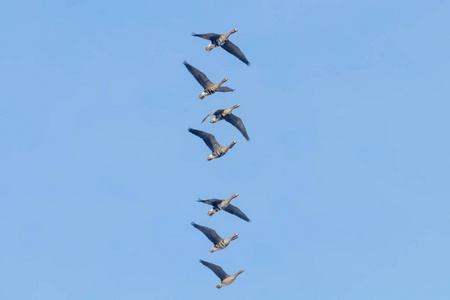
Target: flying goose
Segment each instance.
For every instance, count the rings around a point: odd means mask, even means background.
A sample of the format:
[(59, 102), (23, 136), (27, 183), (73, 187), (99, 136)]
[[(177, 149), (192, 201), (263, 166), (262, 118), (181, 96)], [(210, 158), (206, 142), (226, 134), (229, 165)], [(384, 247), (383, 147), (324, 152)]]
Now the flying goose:
[(234, 44), (228, 39), (230, 35), (238, 31), (237, 29), (233, 29), (232, 31), (227, 34), (217, 34), (213, 33), (199, 34), (192, 33), (192, 35), (198, 37), (212, 41), (208, 45), (205, 50), (209, 52), (216, 47), (221, 47), (228, 52), (236, 57), (247, 65), (250, 65), (249, 61), (247, 60), (245, 56), (239, 48), (239, 47)]
[(202, 232), (214, 245), (214, 247), (208, 252), (213, 252), (218, 251), (224, 249), (229, 245), (231, 241), (237, 239), (239, 234), (235, 234), (229, 238), (228, 239), (224, 239), (219, 236), (216, 232), (216, 231), (210, 228), (196, 224), (196, 223), (193, 222), (190, 224)]
[(207, 146), (211, 149), (212, 153), (207, 159), (209, 162), (213, 159), (221, 157), (226, 154), (228, 150), (232, 148), (232, 147), (238, 142), (234, 141), (229, 145), (225, 147), (221, 146), (217, 141), (213, 135), (206, 132), (190, 128), (189, 127), (188, 131), (197, 136), (203, 139), (203, 140)]
[(221, 287), (229, 285), (235, 281), (236, 277), (240, 274), (244, 272), (244, 270), (240, 270), (240, 271), (233, 275), (228, 275), (220, 266), (201, 260), (200, 261), (201, 263), (210, 269), (221, 279), (221, 283), (216, 286), (216, 288), (220, 289)]
[(210, 116), (215, 115), (215, 117), (209, 122), (211, 123), (215, 123), (219, 121), (224, 120), (231, 124), (239, 130), (246, 139), (247, 141), (250, 140), (245, 127), (241, 119), (233, 114), (232, 115), (232, 110), (241, 106), (237, 104), (232, 107), (227, 109), (218, 109), (214, 111), (207, 116), (203, 119), (202, 123), (210, 117)]
[(204, 89), (204, 91), (200, 94), (199, 99), (203, 99), (207, 96), (214, 94), (216, 92), (230, 92), (234, 91), (234, 90), (228, 87), (221, 87), (222, 84), (228, 80), (227, 78), (223, 79), (219, 84), (212, 83), (206, 76), (206, 75), (194, 67), (189, 64), (185, 61), (184, 60), (184, 64), (188, 70), (194, 77), (198, 82)]
[(213, 198), (214, 199), (203, 200), (199, 199), (196, 201), (201, 202), (210, 205), (214, 206), (213, 207), (208, 213), (209, 216), (211, 216), (215, 213), (221, 210), (223, 210), (240, 218), (248, 222), (251, 220), (238, 208), (237, 207), (230, 204), (230, 201), (240, 195), (236, 194), (233, 194), (229, 199), (221, 200)]

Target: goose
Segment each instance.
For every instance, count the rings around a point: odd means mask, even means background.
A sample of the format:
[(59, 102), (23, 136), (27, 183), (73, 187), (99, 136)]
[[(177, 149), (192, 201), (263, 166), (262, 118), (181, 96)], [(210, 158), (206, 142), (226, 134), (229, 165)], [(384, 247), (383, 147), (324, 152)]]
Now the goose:
[(230, 201), (240, 195), (238, 194), (234, 194), (228, 199), (222, 200), (213, 198), (213, 199), (204, 200), (200, 199), (196, 200), (199, 202), (206, 203), (204, 204), (212, 205), (213, 207), (208, 213), (209, 216), (211, 216), (215, 213), (221, 210), (223, 210), (240, 218), (250, 223), (250, 219), (238, 208), (237, 207), (230, 204)]
[(185, 61), (184, 60), (184, 64), (188, 70), (194, 77), (198, 82), (204, 89), (204, 91), (200, 94), (199, 99), (203, 99), (207, 96), (214, 94), (216, 92), (231, 92), (235, 90), (233, 89), (232, 89), (228, 87), (221, 87), (221, 85), (227, 81), (229, 80), (226, 78), (222, 80), (219, 84), (212, 83), (207, 77), (206, 75), (194, 67), (189, 64)]
[(216, 116), (209, 122), (211, 123), (215, 123), (219, 121), (224, 120), (231, 124), (239, 130), (246, 139), (248, 141), (250, 140), (245, 127), (241, 119), (233, 114), (232, 115), (232, 111), (236, 108), (240, 107), (240, 104), (237, 104), (232, 107), (227, 109), (218, 109), (212, 112), (207, 116), (203, 119), (202, 123), (206, 120), (212, 115)]
[(218, 251), (224, 249), (229, 245), (231, 241), (237, 239), (239, 234), (235, 234), (229, 238), (228, 239), (224, 239), (219, 236), (216, 232), (216, 231), (210, 228), (196, 224), (196, 223), (193, 222), (190, 224), (202, 232), (214, 245), (214, 246), (209, 252), (214, 253), (212, 252)]
[(228, 275), (220, 266), (201, 260), (200, 261), (201, 263), (210, 269), (221, 279), (221, 283), (216, 286), (216, 288), (220, 289), (221, 287), (229, 285), (235, 281), (236, 277), (240, 274), (244, 272), (244, 270), (239, 270), (236, 274), (232, 275)]
[(188, 131), (197, 136), (203, 139), (203, 140), (207, 146), (211, 149), (212, 153), (207, 159), (209, 161), (213, 160), (213, 159), (221, 157), (226, 154), (228, 150), (232, 148), (237, 142), (238, 141), (234, 141), (229, 145), (225, 147), (224, 147), (220, 145), (212, 134), (202, 131), (190, 128), (189, 127)]
[(205, 50), (209, 52), (213, 49), (221, 46), (225, 50), (236, 57), (247, 65), (251, 65), (245, 56), (239, 48), (239, 47), (234, 44), (228, 39), (230, 35), (238, 31), (237, 29), (233, 29), (232, 31), (227, 34), (217, 34), (213, 33), (199, 34), (192, 33), (192, 35), (198, 37), (212, 41), (208, 45)]

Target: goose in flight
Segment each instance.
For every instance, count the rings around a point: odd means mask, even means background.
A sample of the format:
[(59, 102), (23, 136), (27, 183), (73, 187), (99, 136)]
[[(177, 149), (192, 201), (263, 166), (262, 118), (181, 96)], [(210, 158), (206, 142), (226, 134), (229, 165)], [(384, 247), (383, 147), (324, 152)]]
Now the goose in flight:
[(221, 279), (221, 283), (216, 286), (216, 288), (220, 289), (221, 287), (229, 285), (235, 281), (236, 277), (240, 274), (244, 272), (244, 270), (239, 270), (236, 274), (232, 275), (228, 275), (220, 266), (201, 260), (200, 261), (201, 263), (210, 269)]
[(231, 124), (239, 130), (246, 139), (247, 141), (250, 140), (245, 127), (241, 119), (233, 114), (232, 115), (232, 110), (241, 106), (237, 104), (232, 107), (227, 109), (218, 109), (214, 111), (207, 116), (203, 119), (202, 123), (206, 120), (212, 115), (216, 116), (209, 122), (211, 123), (215, 123), (219, 121), (224, 120)]
[(230, 35), (238, 31), (237, 29), (233, 29), (232, 31), (227, 34), (218, 34), (214, 33), (198, 34), (192, 33), (193, 36), (199, 37), (205, 39), (210, 40), (210, 44), (204, 49), (209, 52), (214, 48), (221, 47), (228, 52), (236, 57), (247, 65), (248, 65), (249, 67), (250, 63), (240, 49), (228, 39)]
[(239, 234), (235, 234), (229, 238), (228, 239), (224, 239), (219, 236), (216, 232), (216, 231), (210, 228), (196, 224), (196, 223), (193, 222), (190, 224), (202, 232), (214, 245), (214, 247), (208, 252), (213, 252), (218, 251), (224, 249), (229, 245), (231, 241), (237, 239)]
[(194, 77), (198, 82), (204, 89), (204, 91), (200, 94), (199, 99), (203, 99), (207, 96), (214, 94), (216, 92), (231, 92), (235, 90), (233, 89), (232, 89), (228, 87), (221, 87), (221, 85), (227, 81), (229, 80), (226, 78), (222, 80), (219, 84), (212, 83), (207, 77), (206, 75), (194, 67), (189, 64), (185, 61), (184, 60), (184, 64), (188, 70)]
[(213, 159), (221, 157), (226, 154), (228, 150), (232, 148), (237, 142), (238, 141), (234, 141), (229, 145), (224, 147), (220, 145), (212, 134), (202, 131), (190, 128), (189, 127), (188, 131), (197, 136), (203, 139), (203, 140), (207, 146), (211, 149), (212, 153), (207, 159), (209, 161), (213, 160)]
[(230, 204), (231, 200), (232, 200), (238, 196), (240, 196), (238, 194), (234, 194), (228, 199), (222, 200), (213, 198), (213, 199), (204, 200), (198, 199), (198, 202), (201, 202), (210, 205), (214, 206), (213, 207), (208, 213), (209, 216), (211, 216), (215, 213), (219, 211), (223, 210), (240, 218), (248, 222), (250, 222), (250, 220), (240, 209), (235, 206)]

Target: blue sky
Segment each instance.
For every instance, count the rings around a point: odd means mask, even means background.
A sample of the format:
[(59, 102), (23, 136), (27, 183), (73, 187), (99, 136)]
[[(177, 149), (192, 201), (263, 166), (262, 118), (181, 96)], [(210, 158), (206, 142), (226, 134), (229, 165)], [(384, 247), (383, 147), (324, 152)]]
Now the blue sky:
[[(111, 1), (100, 3), (76, 1), (11, 1), (0, 4), (0, 100), (0, 171), (1, 299), (231, 299), (437, 299), (446, 299), (450, 293), (450, 215), (449, 68), (449, 3), (445, 1), (289, 1), (228, 1), (224, 2), (196, 1)], [(190, 36), (191, 32), (228, 32), (235, 27), (240, 30), (231, 37), (253, 64), (249, 67), (221, 49), (205, 52), (207, 41)], [(185, 60), (205, 73), (214, 83), (228, 77), (227, 86), (237, 89), (232, 93), (218, 93), (199, 101), (202, 89), (181, 63)], [(227, 198), (236, 192), (241, 195), (232, 201), (252, 219), (251, 224), (223, 212), (207, 217), (208, 206), (196, 202), (197, 198)], [(234, 113), (244, 120), (251, 142), (247, 142), (229, 123), (199, 123), (212, 110), (240, 103)], [(209, 151), (202, 141), (186, 131), (190, 127), (213, 133), (221, 144), (238, 141), (225, 157), (207, 162)], [(210, 254), (211, 243), (190, 225), (191, 221), (213, 228), (221, 235), (241, 234), (226, 250)], [(199, 258), (220, 265), (229, 273), (245, 270), (232, 285), (217, 291), (218, 278), (198, 262)]]

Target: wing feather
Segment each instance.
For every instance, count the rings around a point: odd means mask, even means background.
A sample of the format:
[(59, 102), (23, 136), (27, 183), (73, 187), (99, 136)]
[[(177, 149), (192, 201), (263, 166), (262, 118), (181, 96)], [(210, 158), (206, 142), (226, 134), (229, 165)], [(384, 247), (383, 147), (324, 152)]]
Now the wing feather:
[(216, 149), (220, 147), (220, 146), (214, 136), (215, 135), (210, 134), (206, 132), (189, 128), (188, 131), (197, 136), (201, 138), (202, 138), (205, 143), (210, 149), (211, 151), (215, 151)]
[(202, 87), (206, 89), (206, 87), (212, 84), (212, 83), (207, 77), (205, 74), (189, 64), (185, 61), (184, 60), (184, 64), (188, 70), (194, 77)]
[(229, 276), (220, 266), (214, 264), (201, 260), (200, 261), (201, 263), (210, 269), (222, 280), (223, 280)]
[(212, 41), (217, 39), (221, 36), (219, 34), (211, 33), (202, 34), (198, 34), (192, 33), (192, 35), (198, 37), (209, 40), (210, 40)]
[(242, 51), (239, 49), (240, 48), (231, 42), (232, 41), (227, 40), (222, 46), (222, 48), (226, 50), (228, 52), (236, 57), (247, 65), (250, 65), (250, 63), (246, 58)]
[(247, 141), (250, 140), (245, 127), (241, 119), (231, 113), (225, 117), (225, 121), (229, 122), (231, 124), (239, 130), (246, 139)]
[(225, 208), (223, 209), (226, 211), (231, 214), (235, 215), (240, 218), (248, 222), (250, 222), (250, 220), (240, 209), (235, 206), (230, 204)]
[(221, 87), (223, 86), (219, 87), (216, 91), (217, 92), (231, 92), (235, 90), (228, 87)]
[(223, 200), (215, 199), (217, 198), (213, 198), (211, 199), (205, 200), (199, 199), (196, 201), (201, 202), (209, 205), (216, 206)]
[(199, 230), (215, 245), (221, 241), (222, 239), (216, 232), (216, 231), (210, 228), (196, 224), (197, 223), (192, 222), (191, 225), (192, 225)]
[(219, 114), (224, 111), (223, 110), (223, 109), (219, 110), (215, 110), (208, 115), (203, 119), (202, 123), (214, 114), (214, 115)]

